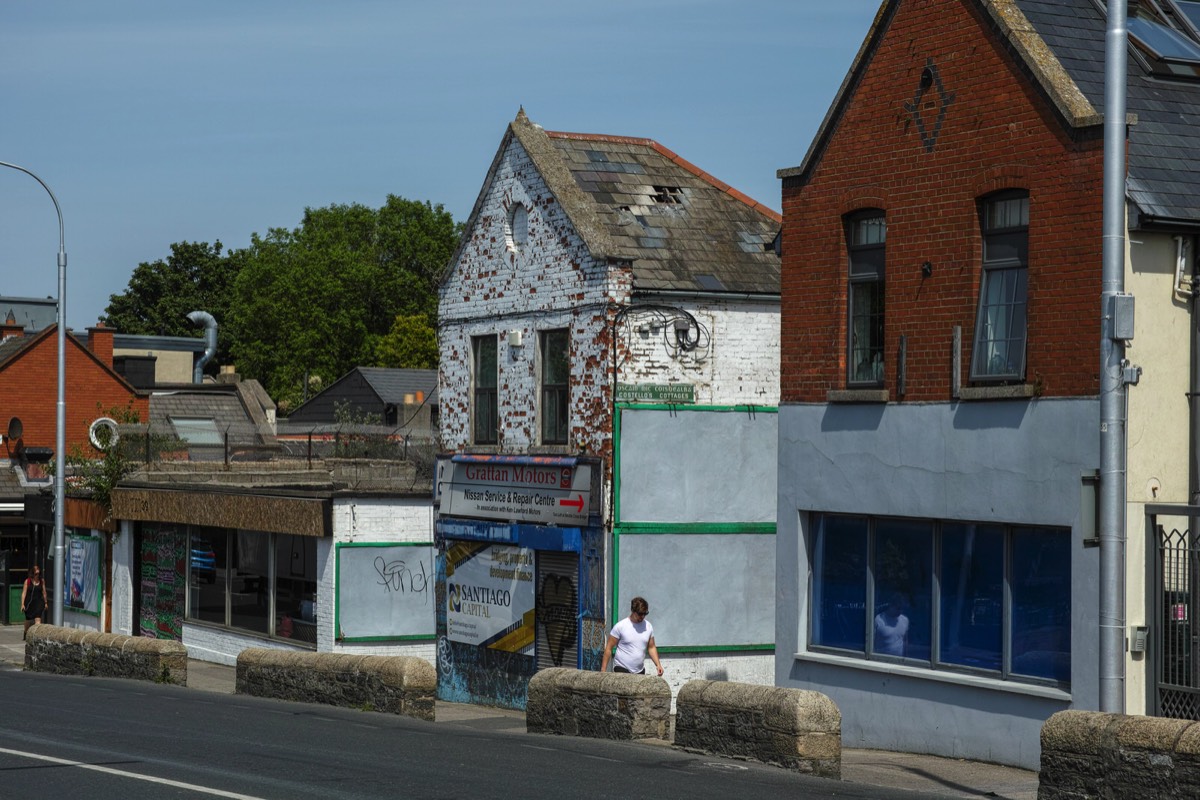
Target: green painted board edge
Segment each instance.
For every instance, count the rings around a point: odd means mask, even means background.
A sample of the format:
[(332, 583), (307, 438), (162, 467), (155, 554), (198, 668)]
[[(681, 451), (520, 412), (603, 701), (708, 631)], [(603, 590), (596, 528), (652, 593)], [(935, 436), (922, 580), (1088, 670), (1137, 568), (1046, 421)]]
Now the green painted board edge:
[(334, 644), (347, 643), (406, 641), (412, 642), (421, 641), (436, 641), (436, 632), (427, 635), (423, 634), (375, 637), (350, 637), (338, 638), (337, 634), (340, 630), (340, 608), (341, 604), (340, 591), (341, 584), (340, 567), (341, 552), (342, 548), (409, 546), (434, 547), (436, 542), (334, 542), (336, 592), (334, 599)]

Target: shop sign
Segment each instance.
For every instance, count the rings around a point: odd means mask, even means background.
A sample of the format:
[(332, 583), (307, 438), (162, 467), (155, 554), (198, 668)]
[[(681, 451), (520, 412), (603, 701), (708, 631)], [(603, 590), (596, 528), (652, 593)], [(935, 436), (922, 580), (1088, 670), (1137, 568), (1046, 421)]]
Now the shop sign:
[(444, 461), (439, 464), (437, 490), (441, 515), (560, 525), (577, 526), (586, 525), (594, 501), (592, 464), (522, 463), (507, 461)]
[(684, 404), (695, 404), (695, 387), (691, 384), (629, 384), (617, 383), (615, 401), (635, 403)]
[(535, 629), (534, 550), (526, 548), (463, 542), (448, 548), (446, 556), (446, 589), (447, 637), (453, 641), (507, 652), (532, 655)]

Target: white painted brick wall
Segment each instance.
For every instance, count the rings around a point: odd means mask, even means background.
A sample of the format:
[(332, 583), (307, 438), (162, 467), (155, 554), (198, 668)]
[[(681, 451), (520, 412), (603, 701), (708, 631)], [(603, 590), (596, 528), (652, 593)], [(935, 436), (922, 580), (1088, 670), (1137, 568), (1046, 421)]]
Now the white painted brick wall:
[(109, 589), (112, 600), (112, 632), (125, 635), (133, 635), (134, 582), (131, 575), (134, 558), (133, 544), (134, 536), (133, 532), (134, 522), (121, 520), (119, 532), (112, 546), (112, 560), (113, 568), (112, 585)]
[(433, 542), (433, 511), (431, 498), (335, 498), (332, 510), (333, 539), (319, 539), (317, 548), (318, 586), (317, 639), (319, 652), (339, 652), (359, 654), (416, 656), (435, 664), (436, 653), (434, 642), (376, 643), (340, 643), (335, 640), (334, 623), (334, 608), (336, 593), (336, 543)]
[(655, 328), (652, 315), (634, 313), (627, 315), (623, 335), (629, 343), (631, 355), (618, 369), (618, 381), (624, 383), (689, 383), (694, 386), (696, 403), (700, 405), (777, 405), (779, 396), (779, 304), (775, 302), (731, 302), (687, 303), (671, 303), (692, 314), (703, 328), (697, 349), (687, 352), (676, 346), (673, 328), (669, 324), (666, 330)]
[[(471, 444), (471, 337), (498, 334), (500, 449), (505, 452), (523, 452), (540, 441), (537, 411), (539, 386), (538, 331), (569, 328), (571, 345), (570, 443), (599, 453), (609, 444), (599, 432), (608, 430), (606, 306), (611, 302), (625, 303), (629, 295), (629, 269), (611, 269), (593, 260), (520, 144), (514, 138), (503, 153), (473, 229), (459, 257), (456, 269), (442, 286), (439, 310), (440, 383), (439, 396), (444, 449), (458, 451)], [(528, 212), (528, 240), (518, 252), (508, 248), (504, 231), (508, 213), (514, 202), (524, 205)], [(520, 330), (524, 345), (510, 348), (507, 333)]]
[[(471, 444), (471, 337), (501, 334), (498, 347), (499, 381), (500, 452), (524, 452), (539, 443), (538, 397), (539, 389), (538, 332), (567, 326), (571, 332), (571, 448), (610, 457), (611, 401), (608, 317), (618, 305), (630, 304), (631, 276), (628, 266), (612, 267), (593, 260), (518, 142), (512, 140), (503, 154), (458, 262), (440, 291), (439, 332), (441, 370), (439, 394), (444, 450), (459, 451)], [(619, 381), (661, 383), (684, 380), (696, 386), (696, 403), (719, 405), (742, 404), (776, 405), (779, 397), (779, 307), (777, 302), (670, 303), (691, 311), (708, 331), (709, 346), (688, 354), (667, 345), (662, 336), (641, 338), (637, 331), (638, 315), (630, 314), (618, 347), (631, 350), (618, 366)], [(529, 209), (528, 242), (518, 253), (509, 248), (504, 231), (509, 209), (516, 202)], [(510, 348), (507, 333), (520, 330), (524, 345)]]
[[(683, 685), (694, 679), (738, 682), (759, 685), (774, 686), (774, 652), (732, 652), (724, 654), (659, 654), (664, 668), (664, 678), (670, 686), (672, 694), (672, 712), (675, 707), (675, 699)], [(647, 670), (653, 675), (653, 662), (646, 660)]]

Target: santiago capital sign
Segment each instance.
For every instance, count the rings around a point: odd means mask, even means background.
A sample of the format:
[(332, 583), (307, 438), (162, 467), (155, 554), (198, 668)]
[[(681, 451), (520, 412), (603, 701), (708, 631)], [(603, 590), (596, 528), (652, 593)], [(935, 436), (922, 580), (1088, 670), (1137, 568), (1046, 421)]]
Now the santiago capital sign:
[(440, 515), (571, 526), (587, 526), (589, 515), (598, 512), (592, 507), (599, 499), (599, 463), (580, 463), (575, 459), (497, 456), (442, 460), (438, 462), (434, 501), (440, 501)]

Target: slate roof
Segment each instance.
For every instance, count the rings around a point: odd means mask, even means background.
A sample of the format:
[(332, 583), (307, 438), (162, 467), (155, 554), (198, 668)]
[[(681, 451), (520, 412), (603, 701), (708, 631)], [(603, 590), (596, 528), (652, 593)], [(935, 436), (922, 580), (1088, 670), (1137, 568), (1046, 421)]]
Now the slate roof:
[(778, 295), (780, 290), (780, 264), (772, 246), (782, 221), (779, 214), (725, 184), (652, 139), (546, 131), (531, 122), (522, 110), (510, 125), (466, 228), (471, 230), (502, 155), (512, 138), (517, 138), (594, 258), (631, 262), (635, 291), (676, 291)]
[(0, 342), (0, 366), (2, 366), (22, 351), (33, 345), (38, 338), (32, 335), (26, 335), (24, 336), (12, 336)]
[(10, 296), (0, 296), (0, 322), (4, 322), (10, 314), (17, 323), (23, 326), (28, 333), (35, 333), (57, 322), (57, 301), (53, 298), (33, 298)]
[[(1142, 225), (1156, 222), (1200, 224), (1200, 80), (1167, 80), (1151, 77), (1131, 54), (1129, 61), (1126, 108), (1138, 120), (1129, 130), (1127, 195), (1143, 216)], [(1091, 0), (1016, 0), (1017, 4), (1086, 97), (1100, 110), (1104, 104), (1104, 62), (1105, 16)]]
[[(1152, 78), (1131, 54), (1129, 58), (1126, 113), (1137, 122), (1129, 128), (1127, 196), (1138, 216), (1130, 222), (1136, 227), (1157, 224), (1172, 226), (1200, 224), (1200, 103), (1200, 81)], [(1015, 54), (1068, 128), (1098, 130), (1103, 123), (1105, 14), (1092, 0), (974, 0)], [(778, 170), (778, 177), (805, 180), (814, 168), (879, 40), (886, 34), (888, 22), (902, 0), (884, 0), (864, 42), (800, 167)]]
[(158, 391), (150, 396), (149, 413), (152, 428), (167, 426), (171, 418), (189, 418), (212, 419), (220, 431), (230, 427), (245, 428), (251, 425), (251, 420), (236, 393), (223, 391), (219, 392), (199, 390), (178, 389), (164, 392)]
[(437, 405), (438, 370), (365, 367), (357, 367), (358, 371), (384, 403), (400, 405), (404, 404), (406, 395), (414, 395), (421, 392), (429, 398), (428, 403)]
[(5, 463), (0, 463), (0, 497), (5, 499), (21, 497), (25, 492), (20, 480), (15, 471), (19, 468), (12, 461)]

